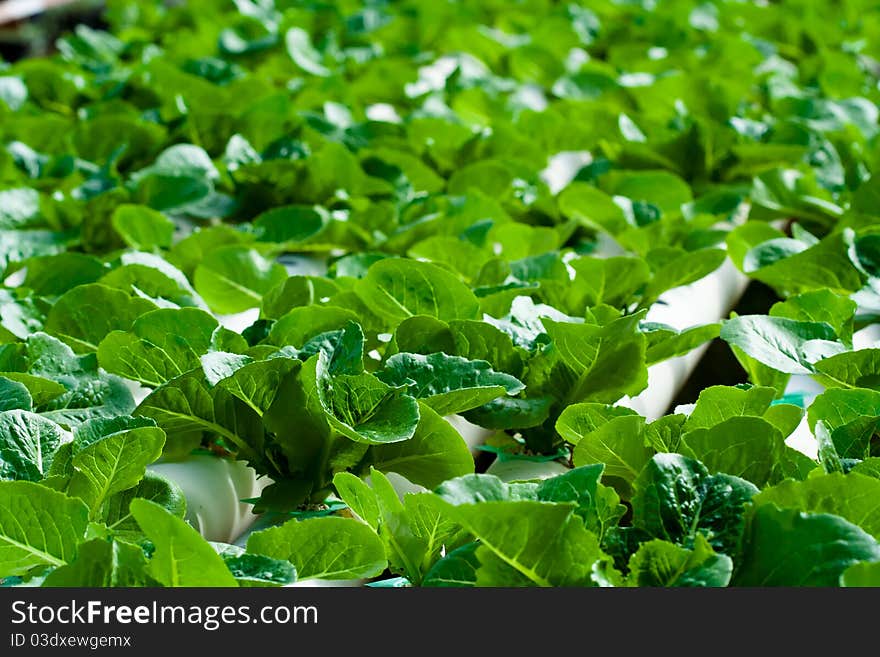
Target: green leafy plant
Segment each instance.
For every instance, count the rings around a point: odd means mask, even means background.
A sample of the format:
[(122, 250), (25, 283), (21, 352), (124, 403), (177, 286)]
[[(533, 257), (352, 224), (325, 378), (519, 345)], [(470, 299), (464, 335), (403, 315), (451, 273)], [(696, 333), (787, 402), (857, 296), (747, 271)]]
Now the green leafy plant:
[[(880, 19), (867, 3), (615, 2), (576, 4), (457, 2), (139, 2), (110, 0), (103, 30), (82, 26), (60, 38), (53, 56), (0, 64), (0, 584), (57, 586), (283, 586), (310, 579), (395, 582), (413, 586), (876, 586), (880, 559), (880, 354), (870, 333), (880, 314), (878, 75)], [(189, 522), (184, 491), (155, 467), (197, 455), (243, 462), (266, 484), (249, 503), (261, 527), (233, 544), (208, 541)], [(686, 356), (715, 339), (728, 346), (746, 373), (741, 385), (705, 387), (694, 403), (648, 419), (627, 406), (656, 384), (658, 363)], [(735, 270), (769, 288), (779, 300), (766, 312), (718, 317), (691, 327), (654, 321), (675, 289), (720, 279)], [(821, 390), (808, 407), (785, 392), (805, 376)], [(815, 452), (792, 448), (806, 434)], [(488, 471), (477, 449), (497, 457)]]

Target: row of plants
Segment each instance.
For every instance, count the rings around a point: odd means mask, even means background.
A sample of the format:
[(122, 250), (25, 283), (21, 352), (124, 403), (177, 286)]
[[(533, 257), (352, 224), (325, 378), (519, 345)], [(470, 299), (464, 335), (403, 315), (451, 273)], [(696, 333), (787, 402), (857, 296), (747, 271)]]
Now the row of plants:
[[(360, 579), (387, 586), (852, 586), (880, 584), (880, 350), (853, 348), (853, 334), (875, 323), (880, 312), (880, 240), (877, 179), (880, 16), (869, 3), (624, 2), (377, 2), (210, 1), (186, 5), (110, 0), (105, 31), (83, 26), (58, 40), (56, 56), (0, 65), (0, 576), (6, 586), (278, 586), (311, 579)], [(195, 453), (242, 461), (272, 482), (252, 504), (263, 523), (241, 546), (208, 541), (186, 522), (186, 500), (178, 484), (150, 469), (156, 461), (185, 460)], [(688, 353), (718, 337), (732, 349), (749, 382), (704, 389), (695, 403), (650, 421), (618, 403), (646, 389), (649, 366)], [(645, 319), (668, 291), (711, 276), (727, 259), (780, 297), (767, 314), (738, 316), (681, 330)], [(493, 433), (480, 448), (506, 460), (554, 463), (565, 472), (541, 480), (507, 481), (475, 470), (474, 455), (449, 419), (456, 415)], [(810, 376), (826, 389), (806, 409), (785, 392), (791, 375)], [(785, 444), (805, 417), (818, 445), (816, 459)], [(284, 262), (322, 263), (315, 274), (291, 274)], [(399, 477), (424, 491), (400, 496)], [(247, 328), (234, 330), (230, 315), (249, 316)]]

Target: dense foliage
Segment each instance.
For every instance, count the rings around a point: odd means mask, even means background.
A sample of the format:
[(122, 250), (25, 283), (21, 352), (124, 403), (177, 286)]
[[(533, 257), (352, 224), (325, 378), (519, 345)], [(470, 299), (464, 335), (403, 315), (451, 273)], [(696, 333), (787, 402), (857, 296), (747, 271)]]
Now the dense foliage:
[[(109, 1), (106, 32), (84, 26), (60, 39), (54, 57), (0, 65), (0, 536), (0, 574), (6, 584), (61, 586), (272, 586), (307, 579), (379, 579), (387, 586), (712, 586), (880, 584), (880, 348), (854, 348), (854, 335), (880, 318), (879, 138), (880, 14), (871, 2), (622, 0), (578, 4), (531, 0), (308, 2), (269, 0), (204, 1), (166, 9), (160, 2)], [(270, 526), (250, 535), (245, 547), (208, 542), (184, 521), (186, 502), (178, 486), (148, 468), (159, 459), (183, 459), (195, 452), (244, 461), (273, 482), (253, 504)], [(733, 348), (751, 383), (707, 388), (692, 407), (647, 420), (618, 402), (646, 389), (649, 366), (687, 353), (718, 336)], [(727, 260), (780, 296), (768, 315), (744, 315), (682, 330), (645, 319), (666, 292), (709, 276)], [(556, 476), (522, 482), (476, 473), (472, 452), (447, 417), (455, 415), (494, 432), (483, 447), (505, 461), (554, 464)], [(786, 390), (790, 377), (812, 377), (823, 390), (806, 410)], [(786, 444), (805, 416), (818, 448), (815, 459)], [(392, 472), (427, 490), (398, 497)]]

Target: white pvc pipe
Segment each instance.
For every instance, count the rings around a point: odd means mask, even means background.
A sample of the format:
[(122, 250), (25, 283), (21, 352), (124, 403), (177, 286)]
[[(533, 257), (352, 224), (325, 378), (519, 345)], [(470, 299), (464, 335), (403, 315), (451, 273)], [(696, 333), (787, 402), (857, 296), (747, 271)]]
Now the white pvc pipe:
[[(667, 291), (650, 309), (646, 317), (647, 321), (664, 323), (678, 330), (682, 330), (693, 326), (713, 323), (726, 316), (744, 292), (750, 280), (727, 259), (717, 270), (696, 282)], [(648, 367), (648, 387), (635, 397), (625, 397), (617, 404), (633, 409), (651, 422), (664, 415), (678, 391), (691, 374), (708, 346), (704, 345), (684, 355), (660, 362)]]
[(485, 444), (490, 437), (494, 435), (496, 431), (473, 424), (460, 415), (454, 414), (443, 417), (462, 437), (472, 453), (478, 450), (479, 446)]
[(186, 518), (207, 540), (232, 543), (259, 517), (252, 513), (253, 506), (240, 500), (259, 497), (263, 489), (272, 482), (268, 477), (258, 477), (256, 472), (242, 461), (236, 461), (205, 454), (190, 456), (180, 461), (158, 462), (148, 466), (150, 470), (164, 476), (181, 487), (187, 502)]
[(52, 8), (61, 6), (66, 4), (70, 4), (74, 0), (8, 0), (5, 2), (0, 3), (0, 25), (28, 18), (48, 10)]

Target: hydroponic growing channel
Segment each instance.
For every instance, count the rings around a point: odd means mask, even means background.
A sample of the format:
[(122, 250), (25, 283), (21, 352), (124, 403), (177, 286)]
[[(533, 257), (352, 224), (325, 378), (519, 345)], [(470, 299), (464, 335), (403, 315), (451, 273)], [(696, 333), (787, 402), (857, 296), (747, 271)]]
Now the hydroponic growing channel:
[[(880, 11), (874, 2), (688, 0), (311, 2), (250, 0), (175, 3), (111, 0), (103, 21), (60, 36), (53, 53), (0, 64), (0, 582), (6, 586), (280, 586), (314, 582), (399, 586), (880, 586), (880, 348), (880, 204), (878, 127)], [(755, 312), (731, 312), (749, 282), (774, 300)], [(677, 396), (696, 367), (713, 384), (684, 401)], [(721, 368), (700, 358), (710, 343), (736, 358)]]

